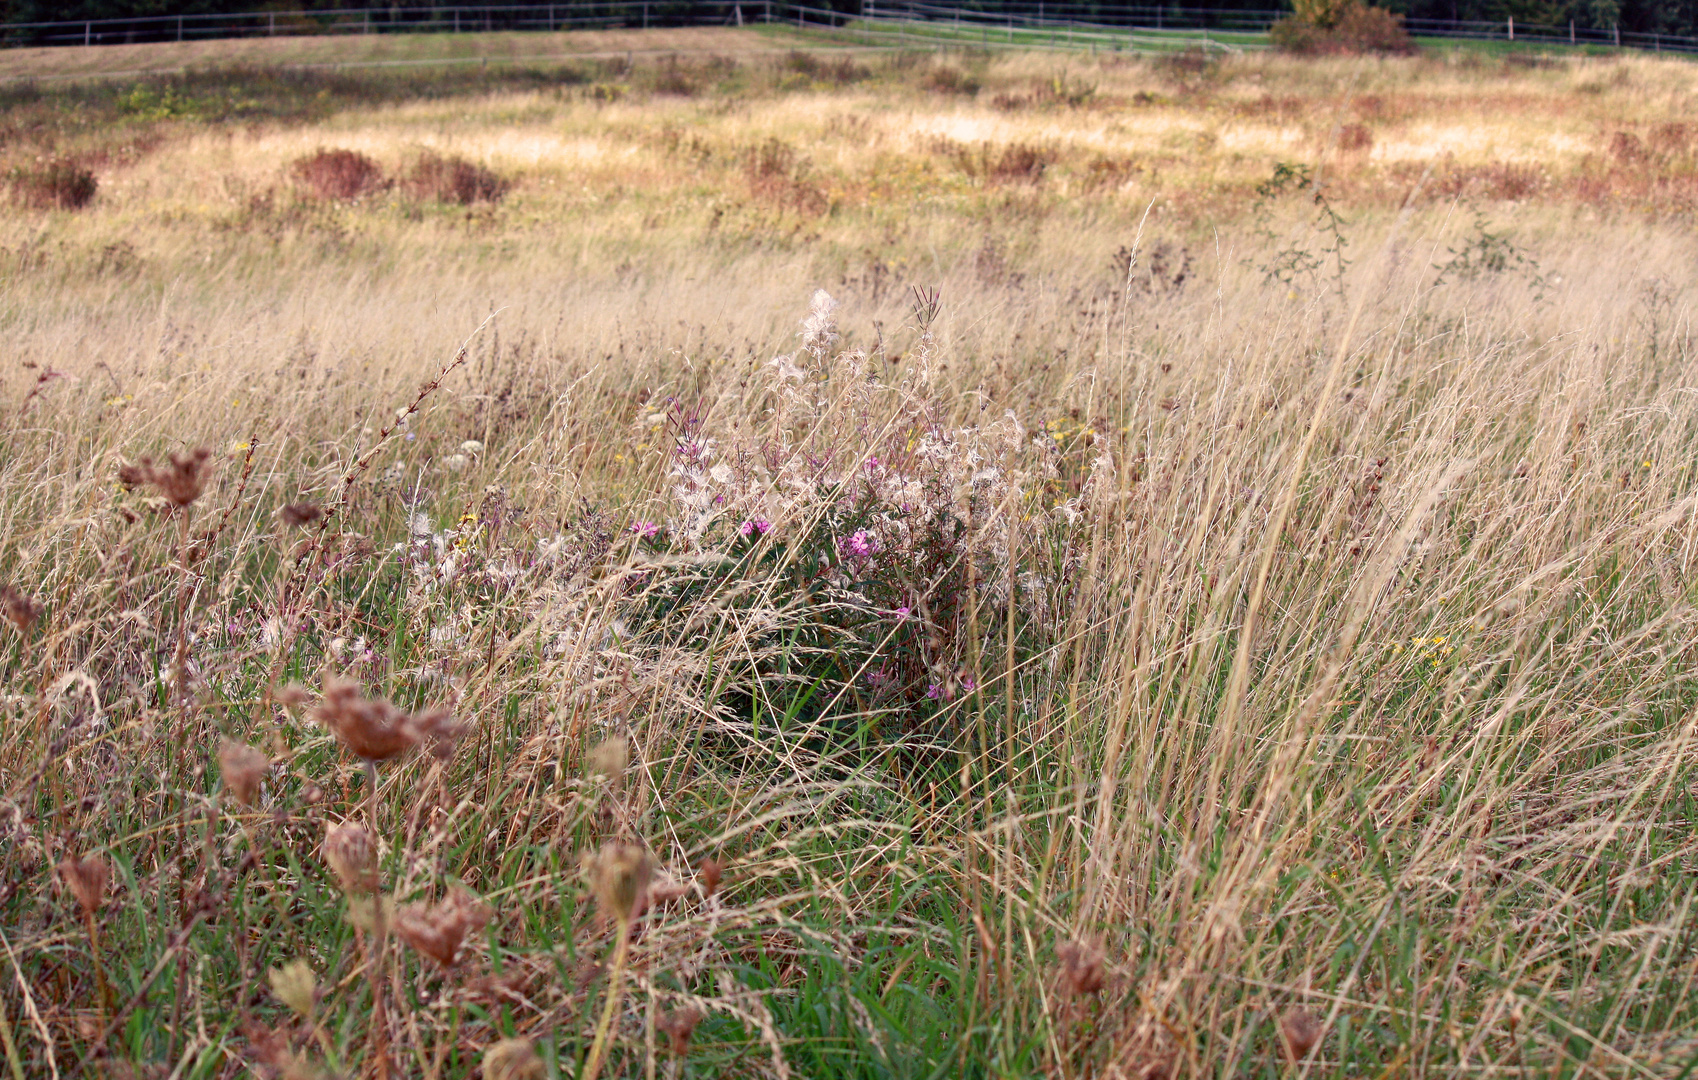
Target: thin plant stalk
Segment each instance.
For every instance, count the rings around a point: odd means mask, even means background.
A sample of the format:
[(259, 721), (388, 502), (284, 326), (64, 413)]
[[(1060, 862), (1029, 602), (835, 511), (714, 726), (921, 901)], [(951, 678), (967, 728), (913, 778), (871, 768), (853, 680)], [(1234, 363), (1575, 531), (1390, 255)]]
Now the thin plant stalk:
[(623, 980), (628, 956), (630, 921), (621, 919), (619, 923), (613, 966), (610, 975), (606, 1001), (595, 1032), (582, 1080), (596, 1080), (602, 1065), (613, 1018), (623, 998)]

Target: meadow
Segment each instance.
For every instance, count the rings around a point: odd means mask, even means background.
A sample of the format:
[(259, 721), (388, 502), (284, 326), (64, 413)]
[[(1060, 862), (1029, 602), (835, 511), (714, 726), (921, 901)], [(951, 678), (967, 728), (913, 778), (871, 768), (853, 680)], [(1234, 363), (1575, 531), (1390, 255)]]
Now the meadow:
[(0, 1076), (25, 1077), (1197, 1077), (1689, 1077), (1698, 1063), (1698, 731), (1694, 731), (1698, 432), (1698, 68), (1677, 59), (1436, 53), (1399, 60), (862, 49), (770, 29), (277, 41), (0, 52), (0, 831)]

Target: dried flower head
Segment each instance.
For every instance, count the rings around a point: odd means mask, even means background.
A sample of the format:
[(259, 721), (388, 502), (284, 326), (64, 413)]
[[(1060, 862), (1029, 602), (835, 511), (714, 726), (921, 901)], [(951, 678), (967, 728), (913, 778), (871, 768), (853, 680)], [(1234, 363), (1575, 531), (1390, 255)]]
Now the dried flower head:
[(653, 861), (646, 850), (636, 845), (613, 841), (603, 845), (591, 861), (589, 870), (592, 889), (602, 910), (621, 924), (628, 923), (643, 908), (653, 871)]
[(268, 973), (268, 980), (275, 996), (302, 1019), (310, 1020), (316, 1003), (316, 979), (310, 963), (301, 957), (286, 963), (280, 968), (271, 968)]
[(259, 787), (270, 767), (270, 760), (263, 752), (247, 744), (225, 740), (220, 746), (218, 755), (224, 786), (240, 804), (248, 806), (255, 805)]
[(58, 872), (65, 885), (73, 895), (85, 914), (92, 915), (104, 905), (107, 890), (110, 882), (111, 870), (109, 862), (103, 856), (91, 855), (81, 858), (67, 855), (58, 865)]
[(128, 490), (144, 485), (154, 488), (167, 502), (177, 507), (185, 507), (194, 502), (202, 492), (207, 476), (207, 463), (211, 457), (211, 450), (204, 446), (185, 453), (171, 453), (168, 465), (155, 465), (152, 458), (142, 457), (137, 464), (122, 466), (118, 472), (119, 479)]
[(1062, 995), (1068, 998), (1098, 994), (1104, 985), (1103, 952), (1095, 943), (1088, 940), (1073, 940), (1064, 943), (1057, 948), (1057, 958), (1059, 962), (1058, 986)]
[(702, 1019), (702, 1013), (694, 1007), (664, 1012), (656, 1021), (656, 1028), (668, 1036), (671, 1053), (676, 1057), (681, 1058), (687, 1056), (694, 1031)]
[(278, 511), (278, 517), (288, 527), (305, 527), (320, 521), (325, 515), (324, 509), (316, 504), (304, 500), (283, 505)]
[(723, 864), (719, 859), (710, 857), (703, 860), (699, 866), (699, 875), (704, 898), (712, 897), (717, 892), (723, 876)]
[(536, 1080), (544, 1075), (544, 1064), (530, 1039), (520, 1038), (507, 1038), (496, 1042), (485, 1050), (482, 1065), (483, 1080)]
[(39, 617), (43, 609), (33, 598), (8, 584), (0, 584), (0, 614), (21, 633), (26, 633)]
[(418, 739), (407, 714), (384, 699), (365, 699), (357, 683), (333, 678), (326, 683), (322, 700), (315, 711), (315, 719), (329, 730), (356, 756), (372, 761), (386, 760), (399, 755), (414, 745)]
[(325, 860), (342, 884), (344, 891), (351, 895), (366, 895), (378, 889), (378, 852), (370, 833), (362, 826), (352, 822), (332, 826), (327, 830), (323, 846)]
[(407, 722), (407, 726), (416, 740), (433, 756), (445, 762), (451, 758), (458, 743), (470, 728), (470, 724), (455, 719), (451, 711), (445, 707), (436, 707), (413, 715)]
[(397, 934), (413, 948), (430, 957), (445, 969), (454, 965), (465, 936), (487, 925), (492, 913), (489, 907), (464, 892), (456, 892), (439, 904), (413, 904), (401, 909), (396, 916), (395, 927)]
[(610, 738), (597, 745), (588, 753), (588, 776), (603, 776), (617, 786), (628, 766), (629, 753), (626, 741), (622, 738)]
[(272, 697), (277, 703), (289, 707), (302, 707), (310, 701), (310, 695), (304, 686), (298, 683), (292, 682), (283, 686), (272, 688)]
[(1323, 1034), (1322, 1023), (1313, 1014), (1303, 1009), (1290, 1009), (1285, 1012), (1280, 1021), (1280, 1035), (1288, 1057), (1294, 1063), (1302, 1061), (1313, 1051), (1320, 1041)]

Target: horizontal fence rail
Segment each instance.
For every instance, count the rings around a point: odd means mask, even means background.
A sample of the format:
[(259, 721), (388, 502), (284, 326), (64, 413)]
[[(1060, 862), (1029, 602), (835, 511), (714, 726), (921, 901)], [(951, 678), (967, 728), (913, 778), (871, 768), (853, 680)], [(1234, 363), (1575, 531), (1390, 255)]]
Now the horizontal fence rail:
[[(152, 16), (0, 24), (0, 46), (71, 46), (265, 36), (516, 31), (744, 25), (778, 23), (843, 32), (846, 37), (887, 44), (956, 42), (987, 47), (1161, 49), (1187, 44), (1231, 50), (1267, 47), (1255, 38), (1290, 12), (1182, 7), (982, 0), (958, 6), (914, 0), (857, 0), (852, 11), (771, 0), (619, 0), (608, 2), (499, 4), (464, 6), (357, 8)], [(1531, 45), (1566, 45), (1698, 54), (1698, 38), (1590, 27), (1409, 18), (1405, 26), (1415, 37), (1522, 42)]]

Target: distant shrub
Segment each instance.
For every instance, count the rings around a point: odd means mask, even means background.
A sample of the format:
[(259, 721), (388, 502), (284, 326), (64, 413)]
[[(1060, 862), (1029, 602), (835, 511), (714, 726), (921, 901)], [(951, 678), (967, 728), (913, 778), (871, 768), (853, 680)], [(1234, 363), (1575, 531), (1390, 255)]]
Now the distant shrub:
[(1285, 51), (1303, 55), (1358, 54), (1406, 55), (1415, 53), (1416, 47), (1404, 28), (1402, 16), (1355, 0), (1317, 0), (1298, 5), (1297, 13), (1274, 24), (1270, 29), (1270, 38), (1275, 46)]
[(810, 164), (791, 144), (774, 137), (752, 146), (745, 157), (745, 172), (752, 193), (757, 199), (809, 215), (819, 215), (829, 209), (829, 199), (809, 177)]
[(862, 81), (869, 77), (870, 72), (851, 57), (827, 58), (799, 50), (793, 50), (784, 57), (781, 68), (791, 74), (803, 77), (810, 82), (842, 86)]
[(981, 83), (976, 77), (953, 66), (945, 64), (929, 68), (920, 79), (920, 86), (935, 93), (951, 95), (974, 96), (980, 91)]
[(1348, 152), (1370, 150), (1374, 142), (1372, 131), (1365, 125), (1360, 123), (1350, 123), (1342, 126), (1338, 131), (1337, 144), (1340, 150)]
[(14, 200), (32, 209), (81, 209), (91, 203), (98, 189), (98, 182), (91, 171), (69, 160), (54, 159), (34, 168), (21, 167), (12, 170), (7, 179)]
[(407, 175), (404, 187), (413, 198), (463, 205), (471, 205), (478, 202), (498, 202), (511, 187), (510, 181), (489, 169), (458, 156), (444, 156), (428, 150), (420, 158)]
[(368, 156), (352, 150), (321, 148), (310, 154), (296, 159), (291, 166), (292, 177), (318, 198), (327, 200), (350, 201), (384, 187), (382, 167)]

